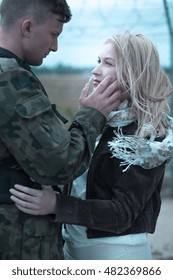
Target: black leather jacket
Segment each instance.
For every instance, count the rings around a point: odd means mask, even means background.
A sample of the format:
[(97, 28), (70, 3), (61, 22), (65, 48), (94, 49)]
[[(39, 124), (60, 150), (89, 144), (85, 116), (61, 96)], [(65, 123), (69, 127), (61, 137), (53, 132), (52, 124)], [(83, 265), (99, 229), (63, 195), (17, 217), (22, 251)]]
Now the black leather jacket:
[[(111, 153), (106, 143), (114, 137), (113, 128), (108, 127), (105, 131), (93, 155), (88, 173), (86, 193), (86, 200), (82, 200), (78, 198), (72, 197), (65, 195), (57, 195), (57, 211), (56, 220), (60, 222), (85, 226), (87, 227), (87, 234), (88, 238), (92, 238), (101, 237), (121, 235), (146, 232), (151, 233), (155, 231), (156, 222), (159, 214), (161, 203), (160, 193), (165, 169), (165, 163), (158, 167), (147, 170), (139, 166), (131, 166), (127, 171), (123, 172), (124, 166), (120, 168), (120, 160), (114, 157), (111, 157)], [(133, 134), (135, 130), (135, 124), (131, 124), (123, 128), (123, 134)]]

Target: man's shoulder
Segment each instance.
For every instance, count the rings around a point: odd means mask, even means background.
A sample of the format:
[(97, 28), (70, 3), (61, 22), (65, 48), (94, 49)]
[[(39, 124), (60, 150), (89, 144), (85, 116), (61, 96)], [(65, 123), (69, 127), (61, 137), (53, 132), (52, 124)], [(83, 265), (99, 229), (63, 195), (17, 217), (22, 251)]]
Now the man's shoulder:
[(17, 67), (19, 67), (18, 63), (15, 58), (0, 57), (0, 69), (1, 73), (4, 72), (8, 71)]
[(0, 76), (1, 94), (2, 92), (4, 87), (16, 88), (16, 90), (18, 90), (22, 89), (22, 87), (27, 85), (30, 84), (30, 77), (29, 79), (30, 74), (27, 70), (21, 67), (20, 66), (16, 60), (15, 58), (8, 58), (0, 57)]
[[(24, 68), (25, 67), (20, 66), (15, 58), (8, 58), (0, 57), (0, 92), (2, 96), (3, 94), (4, 90), (6, 95), (7, 89), (6, 91), (7, 87), (9, 93), (11, 89), (11, 94), (15, 95), (17, 91), (20, 95), (20, 93), (24, 88), (29, 89), (28, 92), (29, 92), (35, 89), (35, 87), (40, 87), (40, 83), (39, 85), (38, 80), (33, 74), (33, 73)], [(33, 83), (34, 84), (34, 88), (32, 88)]]
[(49, 110), (51, 106), (49, 99), (44, 94), (42, 88), (40, 84), (36, 78), (31, 72), (24, 68), (19, 65), (15, 59), (0, 58), (0, 126), (6, 124), (16, 113), (22, 117), (30, 118), (33, 112), (40, 112)]

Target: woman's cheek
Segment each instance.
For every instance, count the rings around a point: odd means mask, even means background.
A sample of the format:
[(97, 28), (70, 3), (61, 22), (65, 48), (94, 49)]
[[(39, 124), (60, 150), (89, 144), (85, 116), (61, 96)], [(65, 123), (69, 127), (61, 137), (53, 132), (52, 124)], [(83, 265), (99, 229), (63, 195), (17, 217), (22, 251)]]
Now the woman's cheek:
[(112, 72), (108, 75), (111, 75), (112, 79), (111, 77), (111, 81), (112, 83), (116, 81), (117, 80), (116, 77), (116, 73), (114, 72)]

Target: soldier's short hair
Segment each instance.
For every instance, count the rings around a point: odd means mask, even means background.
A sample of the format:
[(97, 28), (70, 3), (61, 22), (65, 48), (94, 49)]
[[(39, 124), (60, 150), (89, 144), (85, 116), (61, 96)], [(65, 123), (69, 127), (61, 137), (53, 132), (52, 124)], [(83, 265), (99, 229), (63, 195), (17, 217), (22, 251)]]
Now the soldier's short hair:
[(49, 13), (54, 13), (61, 16), (64, 23), (69, 22), (72, 16), (70, 8), (66, 1), (67, 0), (12, 0), (2, 0), (0, 8), (1, 20), (1, 25), (6, 28), (9, 28), (13, 26), (17, 20), (21, 18), (29, 15), (33, 16), (37, 23), (44, 23), (48, 17)]

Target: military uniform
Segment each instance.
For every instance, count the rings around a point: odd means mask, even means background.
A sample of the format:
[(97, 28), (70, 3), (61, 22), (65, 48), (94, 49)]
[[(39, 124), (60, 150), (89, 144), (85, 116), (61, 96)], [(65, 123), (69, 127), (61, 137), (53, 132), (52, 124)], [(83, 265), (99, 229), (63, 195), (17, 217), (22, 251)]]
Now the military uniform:
[(10, 200), (9, 189), (17, 183), (29, 186), (32, 188), (40, 188), (42, 184), (55, 186), (69, 182), (76, 176), (83, 172), (89, 162), (94, 146), (96, 136), (105, 124), (105, 118), (96, 110), (89, 108), (81, 109), (76, 115), (68, 131), (63, 127), (61, 115), (55, 110), (55, 106), (51, 104), (43, 86), (31, 70), (30, 66), (22, 61), (12, 53), (0, 47), (0, 259), (62, 259), (62, 247), (58, 225), (53, 223), (49, 216), (40, 216), (38, 217), (26, 215), (17, 210)]

